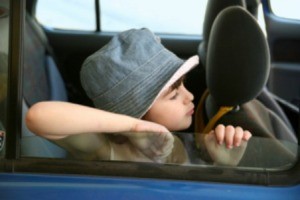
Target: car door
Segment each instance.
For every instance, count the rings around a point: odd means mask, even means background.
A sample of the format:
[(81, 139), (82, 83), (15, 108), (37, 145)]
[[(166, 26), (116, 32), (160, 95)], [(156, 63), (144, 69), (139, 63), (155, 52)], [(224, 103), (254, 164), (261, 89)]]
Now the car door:
[(271, 91), (278, 96), (295, 105), (298, 105), (300, 96), (300, 25), (300, 19), (299, 10), (300, 2), (292, 0), (283, 1), (269, 0), (264, 0), (263, 3), (265, 15), (266, 27), (272, 60), (271, 71), (268, 86)]
[[(69, 158), (50, 158), (38, 156), (25, 156), (21, 154), (22, 133), (22, 111), (23, 85), (24, 81), (32, 81), (27, 78), (23, 81), (25, 69), (23, 59), (24, 26), (25, 18), (25, 1), (19, 0), (7, 0), (8, 4), (2, 5), (4, 1), (0, 1), (0, 10), (6, 12), (0, 14), (0, 25), (7, 24), (8, 30), (1, 27), (0, 31), (4, 31), (0, 38), (1, 50), (8, 55), (0, 60), (1, 73), (8, 76), (0, 76), (1, 86), (7, 85), (7, 91), (0, 88), (4, 97), (0, 102), (1, 109), (0, 113), (1, 119), (0, 131), (6, 135), (0, 144), (6, 144), (0, 151), (0, 199), (7, 200), (22, 199), (26, 200), (31, 199), (124, 199), (199, 199), (203, 198), (214, 199), (297, 199), (300, 191), (299, 179), (300, 169), (299, 155), (291, 161), (281, 163), (280, 156), (286, 155), (280, 151), (275, 152), (272, 148), (278, 141), (262, 140), (258, 137), (253, 139), (248, 145), (250, 150), (248, 156), (249, 166), (218, 166), (207, 163), (199, 164), (189, 164), (185, 165), (101, 160), (94, 161), (86, 160), (76, 160)], [(60, 55), (58, 60), (62, 62), (67, 59), (68, 55), (73, 55), (71, 60), (81, 51), (87, 52), (85, 44), (79, 44), (85, 41), (92, 41), (98, 37), (96, 33), (75, 32), (67, 32), (56, 30), (58, 39), (63, 44), (58, 44), (63, 50), (54, 48), (55, 52), (70, 50)], [(271, 167), (264, 164), (271, 156), (275, 161), (279, 161), (279, 165)], [(69, 46), (83, 48), (77, 52), (75, 48), (73, 54)], [(194, 41), (184, 36), (180, 36), (188, 43)], [(299, 145), (295, 144), (290, 146), (296, 152)], [(177, 52), (185, 51), (184, 48), (174, 47)], [(173, 37), (169, 36), (167, 41), (172, 41)], [(186, 56), (190, 53), (182, 53), (181, 56)], [(33, 1), (28, 0), (29, 5)], [(38, 147), (35, 151), (41, 151)], [(86, 40), (75, 40), (82, 38)]]

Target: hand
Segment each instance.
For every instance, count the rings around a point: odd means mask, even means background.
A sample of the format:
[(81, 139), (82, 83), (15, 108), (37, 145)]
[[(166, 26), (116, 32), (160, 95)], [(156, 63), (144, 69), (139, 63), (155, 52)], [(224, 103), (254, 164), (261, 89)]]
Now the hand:
[[(230, 165), (234, 166), (238, 164), (242, 157), (244, 153), (247, 146), (247, 142), (252, 136), (249, 131), (245, 131), (240, 127), (226, 126), (222, 125), (218, 125), (215, 129), (205, 136), (204, 141), (209, 154), (213, 160), (215, 164), (224, 165)], [(233, 145), (237, 148), (232, 149)]]
[(133, 145), (134, 145), (145, 155), (151, 159), (156, 162), (163, 162), (163, 161), (172, 151), (174, 143), (174, 138), (167, 128), (159, 124), (143, 120), (139, 120), (133, 127), (131, 131), (127, 136)]
[(238, 147), (240, 146), (242, 141), (247, 141), (251, 138), (252, 134), (249, 131), (245, 130), (244, 130), (240, 127), (239, 126), (234, 128), (234, 127), (230, 125), (225, 127), (224, 125), (220, 124), (213, 130), (209, 133), (215, 136), (218, 143), (218, 144), (222, 144), (225, 142), (227, 148), (231, 149), (233, 146)]

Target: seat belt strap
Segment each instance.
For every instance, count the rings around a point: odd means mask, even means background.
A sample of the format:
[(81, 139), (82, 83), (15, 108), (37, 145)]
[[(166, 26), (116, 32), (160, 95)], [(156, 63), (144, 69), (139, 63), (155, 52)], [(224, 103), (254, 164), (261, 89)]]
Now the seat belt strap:
[(199, 138), (201, 133), (209, 133), (215, 126), (218, 120), (232, 110), (233, 110), (234, 107), (225, 106), (221, 106), (218, 111), (209, 121), (205, 126), (204, 115), (204, 111), (205, 99), (208, 97), (209, 93), (209, 92), (207, 88), (206, 90), (201, 97), (201, 98), (196, 109), (195, 118), (195, 140), (197, 148), (201, 147), (200, 146), (199, 140), (200, 142), (200, 138)]

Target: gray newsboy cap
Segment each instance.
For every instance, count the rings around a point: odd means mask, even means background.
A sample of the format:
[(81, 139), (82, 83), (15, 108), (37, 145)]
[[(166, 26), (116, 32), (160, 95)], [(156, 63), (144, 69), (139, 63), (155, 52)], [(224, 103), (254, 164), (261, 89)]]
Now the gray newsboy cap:
[(113, 37), (109, 43), (86, 59), (83, 64), (80, 75), (82, 85), (90, 99), (94, 102), (95, 107), (104, 110), (116, 113), (128, 115), (133, 117), (140, 118), (145, 114), (154, 102), (157, 96), (166, 88), (170, 86), (179, 78), (192, 68), (198, 64), (198, 57), (194, 56), (185, 62), (167, 49), (162, 45), (157, 37), (149, 30), (145, 29), (132, 29), (121, 33)]

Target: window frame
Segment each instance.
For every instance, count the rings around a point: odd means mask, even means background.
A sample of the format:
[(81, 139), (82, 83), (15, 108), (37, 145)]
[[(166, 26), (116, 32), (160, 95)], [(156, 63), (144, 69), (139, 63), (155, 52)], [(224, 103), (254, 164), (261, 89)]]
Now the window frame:
[(10, 39), (9, 58), (9, 83), (7, 119), (7, 153), (0, 163), (0, 171), (4, 172), (25, 173), (30, 173), (35, 174), (40, 173), (74, 175), (113, 176), (112, 177), (144, 178), (176, 180), (207, 182), (264, 186), (288, 186), (299, 185), (300, 179), (300, 163), (299, 159), (291, 169), (284, 171), (269, 171), (250, 169), (238, 169), (229, 167), (207, 166), (203, 167), (195, 166), (189, 166), (163, 165), (155, 163), (122, 162), (114, 161), (81, 161), (62, 159), (56, 159), (20, 157), (21, 118), (22, 110), (22, 73), (23, 65), (22, 61), (23, 57), (23, 27), (25, 16), (25, 3), (21, 0), (10, 1), (10, 32), (12, 32)]
[(6, 117), (7, 121), (6, 128), (6, 153), (5, 157), (8, 159), (16, 159), (20, 157), (19, 151), (20, 145), (21, 130), (22, 102), (22, 73), (23, 51), (23, 26), (25, 17), (24, 13), (25, 9), (25, 3), (21, 0), (15, 1), (10, 1), (9, 24), (9, 42), (8, 65), (8, 85), (7, 102)]

